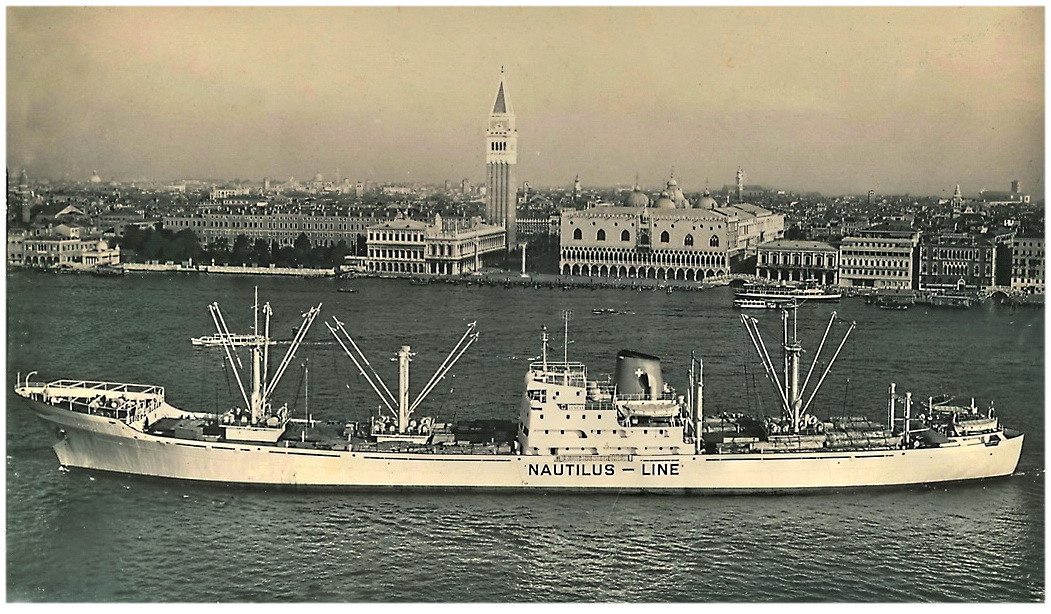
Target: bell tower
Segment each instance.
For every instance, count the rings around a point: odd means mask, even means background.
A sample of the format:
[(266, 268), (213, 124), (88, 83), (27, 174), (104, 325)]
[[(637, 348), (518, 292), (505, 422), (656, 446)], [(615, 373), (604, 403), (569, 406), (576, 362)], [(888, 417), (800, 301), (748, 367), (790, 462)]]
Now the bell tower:
[(504, 226), (506, 231), (506, 249), (511, 250), (516, 248), (516, 212), (517, 186), (515, 176), (515, 169), (517, 162), (517, 133), (513, 108), (507, 92), (504, 70), (501, 66), (500, 82), (489, 117), (486, 141), (487, 193), (486, 221), (491, 224)]

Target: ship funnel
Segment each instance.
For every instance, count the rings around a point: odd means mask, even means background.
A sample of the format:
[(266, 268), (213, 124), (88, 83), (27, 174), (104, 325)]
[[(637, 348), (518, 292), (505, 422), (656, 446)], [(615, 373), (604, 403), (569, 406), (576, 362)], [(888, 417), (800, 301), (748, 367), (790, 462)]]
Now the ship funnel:
[(618, 351), (615, 375), (615, 382), (617, 387), (618, 395), (642, 395), (645, 399), (655, 400), (659, 398), (664, 386), (660, 358), (655, 356), (627, 350)]

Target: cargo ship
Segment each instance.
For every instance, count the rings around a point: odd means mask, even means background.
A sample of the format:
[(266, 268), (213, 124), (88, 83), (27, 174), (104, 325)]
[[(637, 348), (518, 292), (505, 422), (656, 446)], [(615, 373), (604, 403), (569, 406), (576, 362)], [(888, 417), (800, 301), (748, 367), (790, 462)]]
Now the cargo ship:
[[(54, 435), (54, 449), (61, 467), (212, 483), (308, 489), (459, 489), (641, 493), (771, 493), (939, 483), (1009, 476), (1017, 467), (1025, 435), (1002, 425), (995, 409), (931, 398), (914, 402), (911, 392), (900, 396), (891, 383), (882, 425), (865, 416), (842, 415), (819, 419), (810, 405), (855, 326), (832, 315), (805, 378), (793, 307), (781, 309), (781, 355), (776, 365), (759, 332), (759, 320), (742, 313), (741, 320), (780, 402), (778, 416), (749, 416), (742, 412), (704, 413), (703, 361), (691, 356), (686, 390), (679, 393), (665, 381), (660, 357), (628, 350), (618, 352), (612, 376), (592, 375), (584, 364), (568, 360), (568, 316), (561, 361), (551, 354), (546, 328), (541, 335), (541, 352), (527, 367), (516, 419), (443, 422), (422, 414), (421, 405), (479, 336), (473, 322), (416, 397), (409, 394), (410, 346), (397, 351), (399, 377), (395, 392), (385, 384), (340, 320), (334, 318), (325, 326), (382, 403), (381, 413), (365, 421), (323, 421), (291, 416), (287, 403), (279, 405), (271, 398), (322, 306), (309, 309), (280, 362), (271, 370), (269, 335), (270, 306), (256, 302), (254, 327), (248, 341), (231, 336), (217, 304), (208, 305), (229, 367), (237, 382), (241, 400), (224, 413), (186, 410), (167, 403), (163, 386), (63, 379), (43, 383), (19, 374), (16, 392)], [(846, 328), (830, 361), (817, 369), (824, 346)]]

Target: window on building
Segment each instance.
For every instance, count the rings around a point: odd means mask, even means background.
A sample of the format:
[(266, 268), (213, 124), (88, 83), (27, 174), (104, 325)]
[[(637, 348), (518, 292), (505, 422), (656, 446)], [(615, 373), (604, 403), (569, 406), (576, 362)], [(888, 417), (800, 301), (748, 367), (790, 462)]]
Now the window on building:
[(710, 240), (710, 243), (709, 243), (711, 247), (718, 247), (719, 245), (719, 238), (717, 235), (713, 235)]
[(630, 240), (630, 234), (628, 230), (624, 230), (621, 234), (621, 241), (625, 241), (626, 242)]
[(574, 230), (573, 237), (574, 240), (581, 240), (582, 238), (582, 233), (581, 229), (578, 228)]
[(692, 234), (687, 234), (684, 239), (684, 246), (693, 246), (694, 244), (694, 240)]
[(663, 231), (660, 236), (660, 242), (663, 243), (669, 243), (670, 239), (670, 235), (667, 231)]
[(599, 229), (597, 233), (597, 240), (600, 241), (605, 241), (606, 239), (605, 233), (604, 229)]

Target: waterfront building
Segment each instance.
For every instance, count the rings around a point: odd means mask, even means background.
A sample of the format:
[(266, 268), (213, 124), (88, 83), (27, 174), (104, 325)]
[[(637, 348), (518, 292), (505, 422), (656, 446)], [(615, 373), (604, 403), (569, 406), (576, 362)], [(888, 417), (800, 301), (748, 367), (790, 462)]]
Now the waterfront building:
[(19, 267), (24, 266), (24, 242), (30, 234), (29, 228), (12, 228), (8, 227), (6, 235), (7, 239), (6, 262), (8, 267)]
[(874, 227), (858, 231), (857, 235), (844, 237), (840, 245), (839, 285), (846, 287), (859, 287), (895, 289), (915, 289), (915, 261), (920, 232), (912, 229), (899, 229), (884, 227)]
[(786, 240), (782, 239), (759, 244), (756, 265), (756, 274), (761, 278), (778, 281), (808, 281), (812, 280), (824, 285), (833, 285), (837, 284), (839, 250), (827, 243), (816, 241)]
[(400, 215), (392, 220), (370, 226), (368, 230), (366, 268), (371, 272), (393, 272), (419, 274), (435, 274), (456, 275), (481, 270), (484, 255), (505, 250), (505, 228), (481, 222), (480, 218), (444, 220), (440, 214), (436, 214), (432, 223), (410, 219)]
[(75, 225), (61, 225), (50, 229), (41, 229), (36, 233), (23, 229), (10, 229), (7, 234), (7, 264), (14, 267), (49, 268), (67, 267), (74, 268), (88, 268), (102, 264), (118, 264), (120, 260), (120, 246), (112, 245), (98, 233)]
[(502, 67), (499, 86), (489, 117), (486, 141), (486, 170), (487, 174), (486, 205), (486, 222), (493, 225), (502, 226), (506, 229), (506, 249), (514, 249), (516, 245), (516, 213), (517, 187), (515, 173), (517, 162), (517, 138), (516, 119), (507, 90), (504, 72)]
[(386, 210), (346, 210), (342, 209), (322, 210), (277, 209), (255, 206), (253, 207), (207, 209), (185, 214), (163, 217), (163, 227), (177, 232), (187, 228), (193, 230), (200, 241), (208, 246), (222, 239), (231, 245), (238, 235), (244, 235), (251, 241), (262, 239), (268, 242), (275, 241), (282, 247), (292, 246), (299, 234), (305, 234), (313, 246), (333, 246), (342, 241), (348, 246), (355, 246), (360, 237), (365, 237), (370, 226), (394, 216)]
[(1012, 289), (1030, 293), (1043, 293), (1045, 289), (1045, 237), (1039, 233), (1027, 233), (1015, 235), (1012, 246), (1010, 283)]
[(626, 196), (622, 206), (600, 206), (584, 210), (566, 210), (562, 212), (560, 228), (560, 273), (566, 275), (674, 279), (696, 281), (729, 273), (736, 263), (754, 253), (759, 244), (783, 236), (785, 216), (745, 203), (721, 207), (706, 193), (695, 206), (678, 207), (668, 190), (663, 190), (650, 207), (650, 199), (637, 186)]
[(918, 276), (918, 290), (940, 290), (947, 289), (979, 291), (995, 285), (996, 259), (997, 254), (994, 243), (988, 239), (978, 235), (962, 233), (939, 233), (922, 236), (918, 254), (919, 271)]

